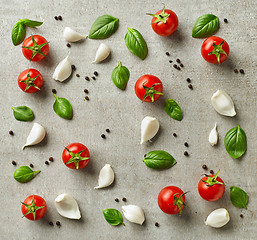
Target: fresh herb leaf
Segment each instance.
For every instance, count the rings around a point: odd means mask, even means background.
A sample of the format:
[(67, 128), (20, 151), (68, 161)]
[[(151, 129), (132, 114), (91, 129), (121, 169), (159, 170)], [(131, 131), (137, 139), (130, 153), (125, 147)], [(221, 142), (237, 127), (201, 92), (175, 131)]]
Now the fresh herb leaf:
[(124, 90), (126, 88), (130, 75), (130, 73), (127, 67), (121, 65), (121, 63), (119, 60), (118, 65), (112, 72), (111, 77), (113, 82), (119, 89)]
[(123, 224), (123, 219), (122, 215), (118, 210), (114, 209), (106, 209), (102, 211), (104, 212), (103, 213), (104, 217), (109, 224), (112, 225), (116, 226), (122, 224), (125, 226), (124, 222)]
[(56, 99), (53, 105), (53, 108), (56, 114), (62, 118), (67, 119), (71, 119), (73, 116), (73, 112), (72, 107), (70, 103), (67, 99), (63, 98), (60, 98), (55, 95), (57, 94), (53, 94)]
[(42, 25), (43, 23), (44, 22), (35, 21), (27, 19), (22, 19), (21, 22), (27, 26), (30, 27), (37, 27)]
[(20, 21), (18, 22), (14, 25), (14, 26), (12, 30), (12, 41), (15, 46), (19, 45), (24, 39), (26, 34), (26, 30), (24, 24)]
[(235, 186), (231, 186), (233, 187), (230, 187), (230, 197), (231, 201), (234, 206), (247, 209), (247, 206), (246, 206), (248, 202), (248, 196), (246, 192), (240, 188)]
[(169, 116), (174, 119), (180, 121), (182, 120), (182, 111), (180, 107), (177, 102), (172, 99), (167, 99), (165, 103), (164, 109)]
[(40, 172), (40, 170), (36, 171), (34, 171), (30, 168), (27, 166), (23, 166), (19, 167), (19, 168), (15, 170), (14, 175), (14, 179), (19, 182), (21, 183), (25, 183), (28, 182), (34, 178), (36, 174)]
[(25, 106), (20, 106), (16, 107), (12, 107), (13, 111), (13, 114), (15, 118), (16, 119), (20, 121), (26, 121), (24, 122), (31, 121), (34, 119), (34, 115), (32, 111), (29, 107)]

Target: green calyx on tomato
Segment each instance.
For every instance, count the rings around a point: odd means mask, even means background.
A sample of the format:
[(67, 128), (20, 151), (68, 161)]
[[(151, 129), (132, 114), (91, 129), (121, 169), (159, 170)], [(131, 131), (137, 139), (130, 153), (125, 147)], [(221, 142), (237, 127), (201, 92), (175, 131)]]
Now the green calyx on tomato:
[(208, 176), (210, 175), (204, 174), (207, 178), (207, 180), (201, 180), (206, 183), (207, 183), (207, 186), (212, 186), (216, 184), (225, 185), (224, 183), (217, 181), (217, 178), (220, 170), (212, 177)]
[(213, 44), (213, 50), (207, 54), (210, 55), (214, 54), (216, 57), (219, 64), (220, 62), (220, 56), (221, 54), (225, 54), (227, 57), (227, 53), (222, 49), (222, 45), (223, 45), (225, 41), (223, 41), (218, 45), (216, 45), (214, 41)]
[(146, 14), (157, 18), (154, 22), (154, 23), (163, 22), (164, 24), (166, 23), (168, 18), (170, 15), (171, 14), (166, 14), (165, 11), (165, 6), (164, 6), (161, 13), (159, 14)]
[(29, 72), (27, 72), (27, 79), (25, 80), (19, 81), (26, 84), (26, 87), (24, 91), (26, 91), (31, 87), (33, 87), (39, 90), (40, 90), (40, 88), (34, 84), (34, 82), (37, 78), (39, 75), (35, 76), (37, 77), (31, 78)]
[(183, 196), (188, 192), (186, 192), (182, 194), (178, 197), (175, 196), (180, 193), (177, 193), (173, 195), (174, 201), (173, 205), (178, 207), (179, 211), (179, 217), (181, 214), (181, 210), (182, 212), (181, 206), (186, 206), (185, 202), (182, 200)]
[(79, 162), (82, 161), (89, 159), (88, 157), (83, 157), (79, 156), (87, 149), (85, 149), (77, 153), (76, 154), (71, 151), (67, 148), (66, 147), (64, 148), (68, 151), (71, 156), (71, 158), (66, 162), (65, 163), (66, 165), (72, 163), (74, 163), (76, 167), (76, 169), (79, 169)]
[(22, 46), (24, 47), (21, 47), (32, 51), (32, 55), (30, 59), (31, 60), (36, 56), (34, 55), (39, 54), (44, 56), (45, 58), (46, 56), (42, 51), (41, 49), (46, 45), (49, 43), (47, 42), (43, 43), (39, 45), (38, 45), (33, 36), (32, 34), (31, 38), (32, 37), (33, 46), (26, 47)]
[(28, 208), (28, 211), (22, 216), (24, 217), (29, 214), (32, 213), (35, 221), (36, 219), (36, 214), (37, 210), (38, 210), (45, 207), (46, 206), (40, 206), (40, 207), (35, 205), (34, 198), (34, 194), (32, 200), (32, 201), (30, 205), (26, 204), (22, 202), (21, 203)]
[(154, 98), (154, 94), (163, 95), (164, 95), (163, 93), (159, 92), (158, 91), (154, 89), (155, 85), (158, 85), (162, 83), (156, 83), (154, 84), (150, 87), (146, 87), (143, 83), (143, 88), (144, 88), (146, 92), (143, 98), (142, 102), (144, 102), (144, 101), (146, 97), (150, 97), (153, 103), (155, 101)]

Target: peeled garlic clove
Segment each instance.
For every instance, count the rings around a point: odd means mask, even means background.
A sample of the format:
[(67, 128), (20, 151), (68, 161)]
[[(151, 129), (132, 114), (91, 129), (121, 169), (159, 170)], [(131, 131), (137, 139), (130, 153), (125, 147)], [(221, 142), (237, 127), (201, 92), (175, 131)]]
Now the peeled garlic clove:
[(219, 90), (215, 92), (212, 97), (211, 100), (212, 105), (214, 108), (219, 114), (232, 117), (236, 115), (235, 108), (234, 109), (234, 104), (230, 96), (225, 92), (221, 90)]
[(211, 131), (209, 135), (209, 141), (212, 146), (216, 145), (218, 141), (218, 136), (217, 127), (217, 123), (215, 123), (215, 125), (213, 129)]
[(54, 72), (53, 77), (54, 80), (59, 81), (61, 82), (65, 80), (71, 75), (72, 71), (71, 63), (69, 59), (69, 56), (68, 56), (60, 62), (57, 66)]
[(141, 140), (140, 144), (142, 144), (153, 138), (157, 133), (159, 129), (159, 121), (155, 118), (147, 116), (142, 120), (141, 127)]
[(134, 223), (142, 225), (145, 220), (144, 212), (143, 211), (139, 206), (133, 205), (126, 205), (128, 206), (123, 206), (121, 207), (124, 215), (127, 220)]
[(98, 63), (106, 59), (109, 55), (111, 51), (109, 47), (106, 44), (102, 43), (101, 43), (96, 53), (95, 59), (93, 63)]
[(86, 38), (86, 36), (84, 36), (70, 28), (71, 27), (65, 27), (65, 28), (63, 32), (63, 37), (64, 37), (66, 41), (71, 42), (76, 42)]
[(81, 217), (80, 211), (78, 205), (76, 201), (71, 195), (64, 193), (56, 197), (55, 201), (55, 205), (57, 212), (62, 216), (71, 219), (80, 219)]
[(205, 224), (212, 227), (217, 228), (223, 227), (225, 225), (229, 222), (230, 218), (228, 211), (224, 208), (219, 208), (210, 213), (205, 222)]
[(44, 128), (44, 127), (37, 123), (34, 123), (32, 128), (27, 138), (26, 143), (22, 148), (23, 151), (25, 147), (38, 144), (39, 143), (43, 140), (46, 134), (46, 132)]
[(99, 176), (98, 182), (98, 186), (94, 188), (97, 189), (104, 188), (112, 184), (114, 180), (114, 173), (113, 169), (112, 169), (110, 164), (105, 164), (105, 165), (101, 170)]

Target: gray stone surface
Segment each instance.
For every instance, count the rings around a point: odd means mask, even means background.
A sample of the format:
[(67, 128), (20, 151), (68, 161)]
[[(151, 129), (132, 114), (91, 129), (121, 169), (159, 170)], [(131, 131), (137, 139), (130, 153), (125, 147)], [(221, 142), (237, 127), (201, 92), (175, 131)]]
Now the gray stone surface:
[[(2, 134), (0, 142), (1, 165), (0, 183), (1, 213), (0, 240), (21, 239), (198, 239), (256, 239), (256, 86), (256, 6), (255, 0), (239, 1), (202, 1), (198, 0), (186, 1), (168, 1), (165, 6), (174, 10), (179, 18), (179, 26), (176, 33), (166, 38), (157, 36), (152, 30), (150, 24), (151, 17), (145, 15), (146, 12), (154, 12), (161, 8), (162, 4), (153, 0), (143, 1), (84, 1), (80, 0), (62, 1), (45, 0), (25, 1), (1, 0), (0, 17), (0, 26), (1, 48), (0, 52), (1, 126)], [(228, 41), (231, 51), (228, 60), (220, 66), (208, 64), (201, 56), (200, 49), (203, 40), (191, 38), (191, 31), (194, 20), (199, 16), (208, 13), (216, 14), (220, 19), (220, 29), (217, 34)], [(42, 34), (50, 43), (50, 52), (48, 57), (40, 63), (32, 63), (25, 59), (21, 52), (21, 46), (13, 47), (10, 36), (11, 28), (19, 18), (27, 18), (45, 21), (39, 29), (27, 29), (27, 37), (31, 34)], [(64, 27), (69, 26), (82, 33), (87, 34), (93, 21), (102, 14), (110, 14), (121, 19), (118, 31), (108, 39), (101, 41), (88, 39), (82, 42), (73, 44), (70, 49), (66, 47), (62, 34)], [(141, 226), (125, 221), (126, 227), (112, 227), (103, 219), (102, 210), (106, 208), (116, 208), (120, 210), (123, 203), (113, 201), (117, 198), (127, 197), (127, 204), (137, 204), (145, 210), (146, 222)], [(197, 189), (197, 185), (203, 171), (201, 165), (205, 164), (216, 172), (220, 169), (220, 175), (226, 183), (226, 191), (222, 199), (216, 202), (207, 202), (200, 198)], [(189, 192), (186, 197), (188, 207), (184, 209), (182, 216), (169, 216), (161, 212), (157, 204), (157, 197), (160, 190), (167, 185), (175, 185)], [(11, 106), (27, 105), (32, 108), (36, 116), (34, 122), (41, 123), (46, 129), (48, 137), (40, 144), (21, 151), (21, 147), (25, 142), (33, 123), (18, 122), (13, 118)], [(154, 74), (163, 81), (165, 96), (155, 103), (141, 103), (134, 93), (134, 82), (143, 74)], [(78, 172), (65, 167), (61, 160), (62, 147), (73, 142), (82, 142), (89, 148), (91, 155), (91, 163), (84, 169)], [(248, 150), (240, 160), (233, 159), (226, 153), (223, 142), (226, 132), (238, 124), (245, 130), (248, 140)], [(21, 217), (20, 203), (30, 194), (39, 194), (47, 200), (48, 208), (46, 216), (38, 222), (31, 222)], [(147, 168), (142, 161), (143, 155), (149, 151), (162, 149), (171, 153), (178, 162), (173, 168), (165, 171), (154, 171)], [(64, 192), (69, 193), (78, 201), (83, 218), (79, 221), (62, 218), (56, 211), (54, 205), (55, 196)], [(127, 26), (135, 28), (142, 33), (149, 47), (149, 54), (143, 62), (130, 53), (123, 41)], [(38, 69), (43, 74), (44, 82), (42, 90), (34, 94), (25, 94), (17, 87), (17, 78), (20, 72), (29, 67)], [(210, 97), (218, 88), (227, 91), (234, 101), (238, 115), (233, 118), (218, 115), (211, 106)], [(160, 132), (153, 142), (143, 146), (139, 145), (141, 120), (147, 115), (157, 117), (161, 125)], [(58, 83), (51, 79), (56, 64), (69, 54), (81, 77), (73, 76), (68, 82)], [(59, 118), (52, 110), (54, 99), (51, 93), (51, 88), (56, 88), (59, 96), (69, 98), (74, 110), (74, 118), (70, 121)], [(42, 169), (41, 173), (29, 183), (21, 184), (12, 179), (15, 167), (10, 164), (12, 160), (16, 160), (19, 166), (34, 163), (34, 169)], [(231, 217), (230, 223), (222, 229), (213, 229), (204, 225), (204, 220), (211, 211), (221, 207), (227, 208)], [(111, 82), (110, 75), (119, 60), (130, 69), (131, 75), (126, 91), (122, 92)], [(116, 174), (116, 180), (112, 187), (97, 191), (92, 188), (97, 185), (98, 173), (105, 163), (111, 163)], [(229, 197), (229, 188), (232, 184), (243, 188), (250, 196), (248, 210), (236, 208), (231, 203)], [(180, 122), (170, 119), (163, 110), (163, 105), (166, 98), (173, 98), (181, 105), (185, 118)], [(91, 63), (94, 58), (95, 52), (101, 42), (107, 43), (112, 49), (111, 57), (102, 64), (95, 65)], [(208, 135), (216, 121), (220, 138), (218, 146), (212, 148), (208, 142)], [(182, 71), (175, 70), (168, 61), (180, 58), (185, 66)], [(83, 79), (85, 75), (91, 76), (96, 69), (99, 73), (97, 80), (88, 82)], [(62, 227), (49, 227), (48, 221), (61, 221)], [(189, 157), (183, 156), (185, 140), (189, 143)], [(245, 74), (233, 74), (233, 68), (244, 68)], [(104, 141), (100, 136), (109, 127), (111, 132)], [(187, 87), (186, 77), (192, 78), (193, 91)], [(51, 155), (56, 160), (47, 167), (44, 163)], [(88, 88), (90, 101), (84, 101), (84, 88)], [(54, 21), (54, 15), (63, 15), (63, 21)], [(14, 137), (7, 134), (11, 128), (14, 132)], [(157, 221), (160, 225), (159, 229), (153, 225)], [(228, 25), (223, 22), (224, 18), (228, 18)], [(170, 58), (165, 55), (166, 51), (170, 51)], [(177, 139), (172, 136), (173, 132), (177, 132)], [(238, 216), (243, 213), (243, 220)]]

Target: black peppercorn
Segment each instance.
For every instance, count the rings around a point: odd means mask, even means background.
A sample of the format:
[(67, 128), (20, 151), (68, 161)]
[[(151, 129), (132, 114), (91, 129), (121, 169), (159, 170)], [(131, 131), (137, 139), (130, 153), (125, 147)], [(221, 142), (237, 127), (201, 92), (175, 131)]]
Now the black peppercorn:
[(84, 98), (88, 101), (89, 101), (89, 97), (87, 96)]
[(228, 23), (228, 21), (225, 17), (224, 19), (224, 22), (227, 23)]
[(183, 69), (184, 66), (181, 62), (180, 67), (182, 67)]
[(169, 63), (172, 63), (174, 61), (170, 60), (169, 59)]
[(54, 161), (53, 157), (49, 157), (49, 161), (53, 162)]
[(177, 134), (175, 133), (172, 134), (174, 135), (172, 136), (177, 137)]
[(186, 150), (184, 153), (185, 156), (189, 156), (188, 152)]
[(209, 169), (206, 167), (208, 166), (204, 164), (203, 166), (202, 164), (202, 168), (205, 170)]
[(159, 227), (159, 223), (157, 222), (155, 222), (155, 226), (158, 227)]
[(44, 162), (46, 163), (44, 164), (49, 165), (49, 162), (47, 161)]
[(86, 75), (85, 80), (90, 81), (89, 77), (87, 76)]
[(238, 73), (238, 70), (236, 69), (234, 69), (234, 73)]
[(13, 131), (11, 129), (9, 132), (10, 135), (14, 135)]
[(96, 71), (94, 71), (94, 75), (97, 76), (98, 76), (98, 72)]
[(116, 200), (114, 201), (119, 202), (119, 199), (117, 198), (114, 199)]
[(57, 93), (56, 89), (52, 89), (52, 93), (55, 94)]
[(168, 52), (165, 53), (167, 54), (165, 55), (170, 56), (170, 53)]
[(32, 168), (35, 166), (32, 164), (28, 165)]
[(69, 49), (71, 47), (70, 43), (67, 43), (66, 45)]
[(126, 202), (128, 200), (124, 197), (123, 196), (122, 201)]
[(76, 74), (76, 77), (80, 77), (80, 75), (78, 74)]
[(186, 142), (183, 144), (187, 147), (189, 147), (189, 144)]
[(58, 16), (58, 20), (62, 21), (62, 16)]
[(190, 85), (189, 83), (188, 88), (193, 89), (193, 87), (191, 83)]
[(56, 225), (58, 226), (62, 226), (61, 225), (60, 221), (56, 221)]
[(180, 59), (176, 59), (176, 62), (179, 63), (181, 62)]
[(147, 155), (148, 154), (144, 154), (144, 159)]
[(13, 159), (12, 164), (12, 165), (16, 166), (16, 163)]
[(210, 170), (210, 174), (214, 174), (214, 171), (212, 170)]
[(243, 214), (240, 214), (240, 217), (243, 218), (244, 217)]
[(188, 78), (186, 79), (189, 84), (191, 81), (191, 80), (192, 79)]
[(71, 65), (72, 70), (75, 70), (76, 69), (75, 65)]
[(58, 20), (58, 17), (56, 16), (53, 18), (56, 20)]
[(110, 133), (110, 129), (106, 129), (106, 132), (109, 133)]
[(87, 95), (89, 91), (86, 89), (84, 89), (84, 91)]
[(244, 70), (242, 69), (239, 70), (241, 74), (244, 74)]
[(101, 136), (104, 140), (106, 138), (105, 134), (101, 134)]
[(177, 69), (178, 66), (175, 64), (172, 66)]
[(93, 80), (97, 80), (96, 79), (93, 75), (92, 78)]
[(49, 222), (49, 225), (52, 226), (54, 225), (53, 222)]
[(177, 70), (181, 70), (181, 69), (178, 65)]

